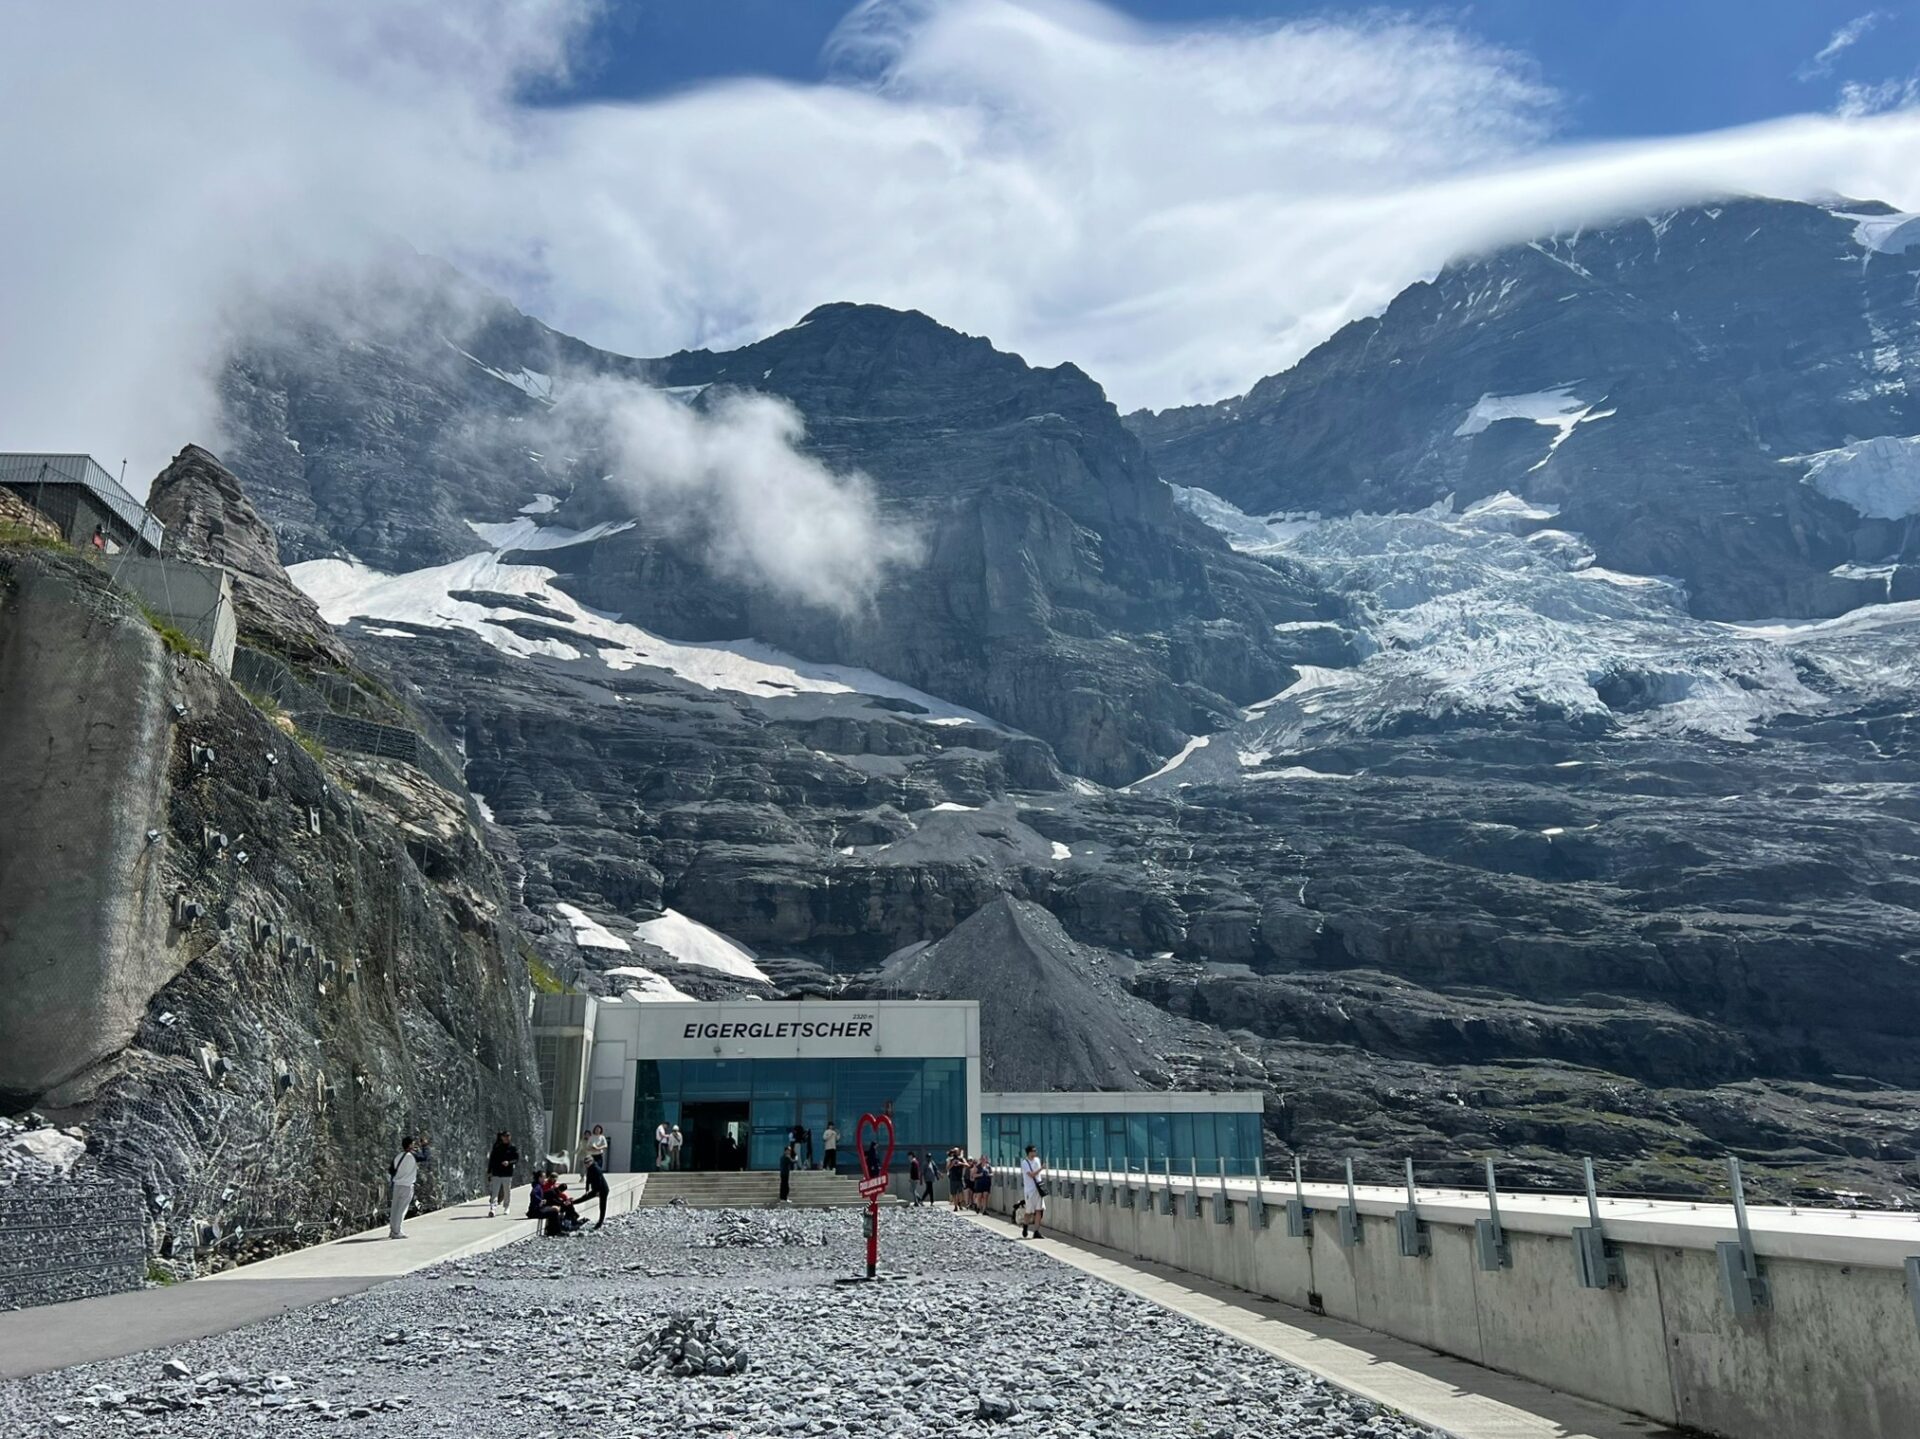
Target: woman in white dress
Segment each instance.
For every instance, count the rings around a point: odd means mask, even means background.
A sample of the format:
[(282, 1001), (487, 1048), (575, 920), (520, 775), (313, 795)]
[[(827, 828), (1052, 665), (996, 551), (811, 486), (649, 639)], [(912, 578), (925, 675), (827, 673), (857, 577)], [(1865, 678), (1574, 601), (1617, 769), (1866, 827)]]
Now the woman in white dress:
[(1028, 1144), (1020, 1168), (1023, 1186), (1024, 1212), (1022, 1218), (1022, 1238), (1040, 1239), (1046, 1193), (1044, 1178), (1044, 1166), (1038, 1155), (1036, 1146)]

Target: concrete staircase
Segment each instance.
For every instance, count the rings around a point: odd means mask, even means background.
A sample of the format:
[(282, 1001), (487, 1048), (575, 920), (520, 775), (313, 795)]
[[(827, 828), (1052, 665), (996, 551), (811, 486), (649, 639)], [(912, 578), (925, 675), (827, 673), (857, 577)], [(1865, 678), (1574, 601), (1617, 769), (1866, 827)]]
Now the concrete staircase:
[[(780, 1178), (775, 1171), (741, 1171), (737, 1172), (651, 1172), (638, 1202), (640, 1207), (660, 1207), (679, 1199), (692, 1208), (764, 1208), (776, 1204)], [(863, 1204), (855, 1178), (817, 1171), (794, 1171), (790, 1177), (790, 1202), (795, 1208), (851, 1207)], [(883, 1197), (882, 1204), (897, 1202)]]

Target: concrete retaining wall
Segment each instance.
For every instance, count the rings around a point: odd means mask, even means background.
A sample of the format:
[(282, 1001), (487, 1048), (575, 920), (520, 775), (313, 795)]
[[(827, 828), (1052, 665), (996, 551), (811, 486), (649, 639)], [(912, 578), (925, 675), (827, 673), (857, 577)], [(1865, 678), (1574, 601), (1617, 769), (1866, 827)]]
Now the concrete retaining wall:
[[(1722, 1291), (1715, 1244), (1736, 1234), (1729, 1206), (1608, 1201), (1602, 1223), (1624, 1266), (1624, 1288), (1582, 1288), (1571, 1230), (1587, 1222), (1584, 1198), (1502, 1195), (1500, 1206), (1511, 1266), (1483, 1271), (1477, 1263), (1473, 1222), (1489, 1213), (1483, 1196), (1422, 1190), (1419, 1207), (1432, 1251), (1424, 1258), (1402, 1256), (1394, 1214), (1408, 1205), (1405, 1192), (1370, 1188), (1357, 1191), (1363, 1242), (1342, 1248), (1337, 1212), (1345, 1189), (1307, 1185), (1310, 1237), (1288, 1236), (1285, 1205), (1293, 1186), (1261, 1185), (1266, 1227), (1253, 1222), (1251, 1181), (1185, 1180), (1056, 1172), (1048, 1201), (1047, 1228), (1411, 1341), (1606, 1404), (1731, 1439), (1912, 1439), (1920, 1434), (1920, 1318), (1903, 1269), (1906, 1256), (1920, 1254), (1920, 1217), (1761, 1208), (1749, 1212), (1772, 1303), (1748, 1317), (1736, 1317)], [(993, 1200), (1004, 1212), (1018, 1196), (1017, 1186), (1003, 1186)], [(1216, 1198), (1224, 1192), (1231, 1223), (1216, 1220)]]
[(218, 567), (168, 559), (129, 556), (116, 560), (111, 570), (117, 583), (139, 595), (146, 605), (204, 649), (215, 668), (225, 675), (232, 671), (238, 630), (229, 575)]
[(0, 1186), (0, 1311), (138, 1289), (144, 1280), (146, 1255), (142, 1206), (133, 1191), (100, 1179), (61, 1179)]

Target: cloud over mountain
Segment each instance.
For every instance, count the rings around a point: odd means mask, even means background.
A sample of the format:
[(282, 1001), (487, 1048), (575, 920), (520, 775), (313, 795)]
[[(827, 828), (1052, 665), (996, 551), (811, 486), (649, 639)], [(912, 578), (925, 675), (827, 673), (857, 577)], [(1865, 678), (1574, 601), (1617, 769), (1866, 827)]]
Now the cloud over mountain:
[(1213, 398), (1274, 370), (1456, 253), (1604, 216), (1735, 189), (1794, 195), (1840, 190), (1920, 206), (1920, 121), (1911, 110), (1868, 117), (1807, 117), (1703, 136), (1574, 148), (1552, 142), (1555, 99), (1525, 59), (1443, 25), (1392, 17), (1179, 27), (1143, 26), (1082, 0), (961, 0), (944, 6), (866, 4), (845, 25), (818, 84), (732, 81), (629, 104), (530, 104), (529, 91), (559, 92), (597, 12), (583, 0), (492, 0), (459, 8), (408, 0), (374, 9), (213, 0), (182, 11), (132, 4), (12, 9), (0, 55), (0, 115), (22, 143), (0, 154), (0, 184), (29, 223), (7, 227), (0, 249), (8, 274), (0, 418), (12, 444), (89, 449), (147, 475), (185, 438), (212, 433), (209, 378), (224, 352), (223, 314), (236, 294), (301, 284), (308, 270), (395, 235), (477, 273), (562, 328), (629, 354), (737, 343), (782, 326), (821, 300), (851, 298), (919, 308), (1048, 363), (1072, 359), (1100, 378), (1123, 406)]

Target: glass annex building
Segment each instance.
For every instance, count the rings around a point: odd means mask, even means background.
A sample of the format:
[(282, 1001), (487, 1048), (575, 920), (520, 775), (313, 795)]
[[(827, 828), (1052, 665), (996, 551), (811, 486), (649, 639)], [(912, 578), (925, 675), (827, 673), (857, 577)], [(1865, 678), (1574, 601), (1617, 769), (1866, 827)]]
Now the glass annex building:
[(1257, 1093), (1034, 1093), (983, 1095), (982, 1135), (985, 1153), (997, 1167), (1015, 1165), (1028, 1144), (1035, 1144), (1048, 1164), (1056, 1168), (1084, 1168), (1212, 1175), (1222, 1172), (1249, 1177), (1262, 1172), (1262, 1097)]
[(1146, 1167), (1216, 1173), (1223, 1158), (1230, 1174), (1254, 1174), (1261, 1153), (1260, 1094), (1042, 1093), (983, 1095), (979, 1005), (973, 1001), (920, 1000), (695, 1002), (538, 995), (533, 1020), (551, 1153), (572, 1154), (582, 1130), (598, 1123), (607, 1133), (613, 1170), (644, 1171), (656, 1168), (655, 1129), (662, 1122), (682, 1128), (681, 1167), (696, 1170), (773, 1170), (795, 1126), (812, 1131), (814, 1163), (821, 1161), (828, 1123), (840, 1129), (840, 1170), (857, 1175), (856, 1126), (863, 1113), (890, 1114), (895, 1126), (894, 1168), (904, 1171), (913, 1152), (937, 1158), (955, 1145), (1010, 1169), (1029, 1142), (1054, 1166)]
[(895, 1123), (895, 1167), (904, 1168), (912, 1150), (943, 1154), (950, 1146), (966, 1144), (969, 1133), (965, 1055), (922, 1059), (889, 1058), (644, 1060), (638, 1063), (631, 1170), (654, 1168), (653, 1126), (661, 1121), (682, 1126), (690, 1151), (682, 1161), (692, 1169), (774, 1169), (796, 1124), (812, 1132), (814, 1162), (820, 1161), (825, 1128), (835, 1120), (842, 1134), (842, 1171), (857, 1172), (859, 1164), (853, 1149), (856, 1122), (863, 1113), (890, 1113)]

